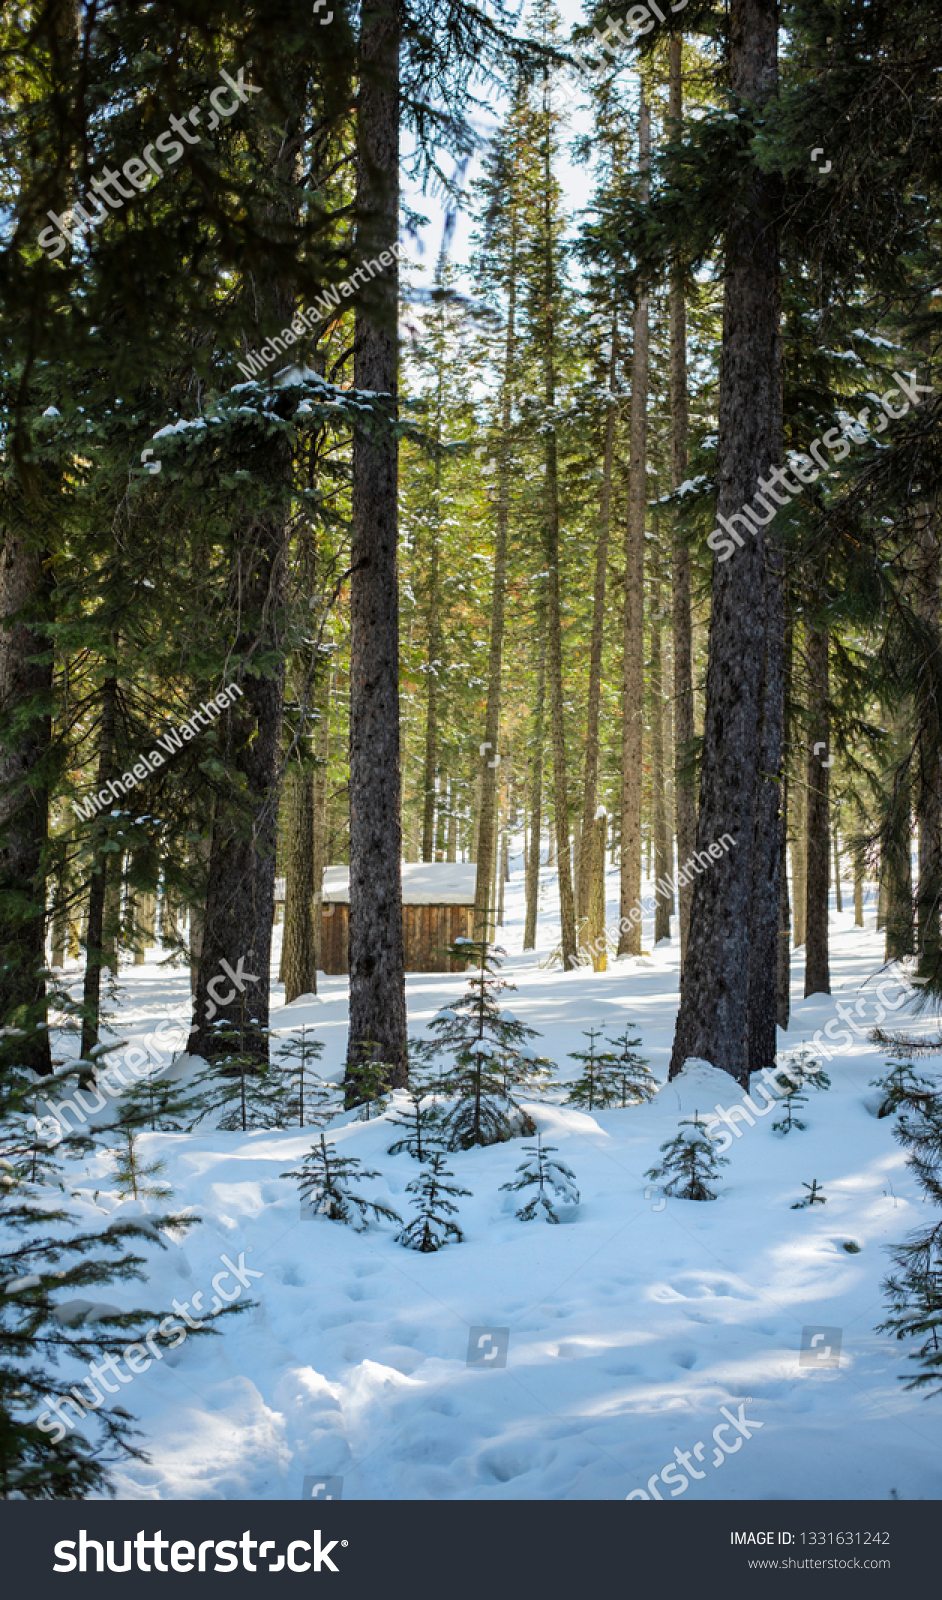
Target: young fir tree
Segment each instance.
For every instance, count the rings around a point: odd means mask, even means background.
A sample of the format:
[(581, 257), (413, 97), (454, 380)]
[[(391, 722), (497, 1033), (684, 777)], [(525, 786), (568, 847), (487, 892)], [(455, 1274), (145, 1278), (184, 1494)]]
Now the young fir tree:
[(531, 1134), (536, 1128), (517, 1103), (511, 1090), (530, 1085), (538, 1072), (547, 1070), (550, 1064), (545, 1058), (535, 1058), (525, 1042), (538, 1032), (498, 1008), (497, 995), (516, 987), (495, 975), (502, 962), (496, 948), (487, 941), (461, 939), (448, 952), (455, 960), (476, 961), (478, 970), (469, 981), (468, 991), (437, 1015), (428, 1026), (436, 1035), (438, 1047), (452, 1053), (455, 1065), (444, 1070), (439, 1081), (443, 1092), (459, 1101), (448, 1118), (449, 1148), (455, 1150), (501, 1142), (519, 1133)]
[(300, 1127), (310, 1124), (320, 1127), (326, 1125), (340, 1108), (341, 1103), (337, 1088), (319, 1077), (314, 1067), (323, 1052), (323, 1041), (314, 1037), (310, 1029), (302, 1025), (297, 1035), (289, 1034), (276, 1047), (275, 1054), (279, 1079), (278, 1096), (282, 1125), (287, 1127), (295, 1123)]
[(582, 1063), (582, 1074), (570, 1091), (566, 1103), (584, 1106), (590, 1111), (607, 1105), (617, 1098), (618, 1091), (614, 1082), (615, 1058), (610, 1052), (596, 1052), (596, 1042), (603, 1030), (591, 1027), (582, 1034), (589, 1039), (589, 1048), (569, 1053), (569, 1057)]
[(830, 1078), (819, 1059), (815, 1057), (808, 1046), (802, 1045), (799, 1049), (793, 1052), (789, 1058), (789, 1071), (793, 1076), (796, 1071), (800, 1076), (802, 1089), (805, 1085), (824, 1092), (830, 1088)]
[(820, 1188), (817, 1180), (813, 1179), (810, 1185), (803, 1182), (803, 1187), (809, 1192), (806, 1196), (791, 1205), (791, 1209), (802, 1209), (810, 1207), (817, 1203), (827, 1203), (826, 1198)]
[(148, 1070), (145, 1075), (125, 1089), (119, 1104), (118, 1122), (123, 1126), (128, 1125), (153, 1132), (178, 1132), (184, 1130), (194, 1107), (189, 1089), (178, 1081), (169, 1080), (158, 1068)]
[(168, 1197), (170, 1193), (170, 1185), (162, 1180), (166, 1170), (166, 1162), (162, 1159), (146, 1160), (140, 1146), (140, 1136), (131, 1121), (120, 1124), (121, 1142), (111, 1153), (114, 1169), (114, 1184), (123, 1199), (129, 1198)]
[(537, 1133), (537, 1146), (524, 1146), (524, 1154), (528, 1158), (515, 1169), (520, 1176), (500, 1186), (502, 1190), (516, 1192), (535, 1186), (538, 1192), (515, 1213), (518, 1219), (526, 1221), (534, 1220), (539, 1209), (543, 1210), (545, 1222), (557, 1224), (560, 1220), (553, 1204), (579, 1205), (580, 1195), (575, 1183), (575, 1173), (565, 1164), (548, 1158), (557, 1151), (555, 1146), (542, 1146), (541, 1134)]
[(772, 1129), (785, 1135), (795, 1128), (803, 1131), (807, 1125), (795, 1115), (795, 1108), (807, 1103), (807, 1096), (802, 1093), (802, 1080), (795, 1082), (786, 1080), (782, 1085), (783, 1103), (782, 1108), (783, 1116), (772, 1124)]
[[(942, 1392), (942, 1220), (933, 1220), (891, 1251), (896, 1270), (882, 1285), (889, 1298), (890, 1315), (878, 1330), (894, 1333), (897, 1338), (920, 1341), (909, 1357), (920, 1367), (915, 1376), (905, 1375), (906, 1388), (925, 1388), (930, 1395)], [(936, 1086), (928, 1085), (930, 1096), (927, 1103), (923, 1087), (925, 1080), (919, 1080), (915, 1093), (919, 1101), (901, 1100), (904, 1107), (894, 1134), (910, 1152), (907, 1162), (927, 1200), (938, 1208), (942, 1204), (942, 1098)]]
[[(243, 1030), (223, 1018), (212, 1025), (214, 1042), (221, 1047), (218, 1053), (214, 1052), (207, 1067), (194, 1078), (192, 1107), (197, 1112), (190, 1125), (191, 1131), (210, 1115), (215, 1115), (217, 1131), (247, 1131), (251, 1129), (270, 1129), (282, 1125), (277, 1080), (266, 1063), (260, 1060), (256, 1050), (248, 1046)], [(252, 1036), (257, 1040), (258, 1028)]]
[(631, 1038), (627, 1028), (614, 1039), (607, 1040), (614, 1052), (609, 1078), (616, 1088), (618, 1104), (622, 1107), (641, 1104), (651, 1100), (657, 1092), (657, 1083), (650, 1071), (646, 1060), (632, 1048), (641, 1042), (640, 1036)]
[(449, 1197), (462, 1195), (470, 1196), (471, 1191), (444, 1181), (454, 1174), (444, 1166), (445, 1155), (438, 1151), (429, 1155), (427, 1170), (407, 1184), (406, 1192), (415, 1196), (413, 1203), (416, 1215), (396, 1236), (397, 1241), (406, 1247), (425, 1253), (436, 1252), (451, 1240), (461, 1242), (464, 1236), (459, 1226), (448, 1218), (458, 1213), (458, 1208)]
[[(646, 1176), (659, 1180), (666, 1178), (663, 1188), (666, 1194), (680, 1198), (697, 1201), (713, 1201), (717, 1196), (708, 1186), (709, 1182), (719, 1179), (718, 1166), (730, 1164), (728, 1159), (717, 1154), (714, 1144), (704, 1132), (697, 1111), (693, 1119), (683, 1119), (676, 1135), (659, 1147), (665, 1158), (662, 1164), (647, 1171)], [(691, 1128), (691, 1133), (682, 1132), (683, 1128)]]
[(397, 1108), (390, 1120), (393, 1127), (404, 1129), (405, 1133), (390, 1146), (387, 1153), (394, 1155), (404, 1150), (414, 1159), (423, 1162), (429, 1161), (443, 1143), (443, 1112), (433, 1099), (430, 1104), (425, 1104), (430, 1098), (428, 1089), (417, 1087), (409, 1092), (408, 1099), (411, 1110), (405, 1114)]
[(378, 1171), (364, 1169), (358, 1158), (340, 1156), (333, 1141), (328, 1146), (322, 1132), (318, 1143), (312, 1146), (300, 1167), (280, 1174), (285, 1178), (297, 1178), (300, 1195), (314, 1211), (334, 1220), (353, 1226), (356, 1231), (364, 1231), (368, 1225), (367, 1213), (371, 1212), (376, 1220), (382, 1218), (401, 1223), (403, 1219), (391, 1208), (363, 1198), (350, 1190), (347, 1184), (382, 1177)]

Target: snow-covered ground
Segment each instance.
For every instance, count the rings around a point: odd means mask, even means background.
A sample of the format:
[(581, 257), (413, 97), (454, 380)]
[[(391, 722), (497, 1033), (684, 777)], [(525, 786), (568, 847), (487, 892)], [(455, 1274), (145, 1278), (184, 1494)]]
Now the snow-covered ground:
[[(682, 1499), (933, 1499), (942, 1496), (942, 1403), (905, 1391), (906, 1347), (873, 1330), (882, 1317), (886, 1250), (927, 1216), (888, 1119), (877, 1120), (870, 1079), (883, 1071), (884, 1053), (861, 1040), (827, 1064), (833, 1088), (809, 1094), (806, 1131), (775, 1135), (770, 1114), (733, 1141), (714, 1204), (663, 1198), (644, 1175), (683, 1116), (741, 1099), (729, 1076), (703, 1067), (666, 1086), (648, 1106), (592, 1114), (546, 1103), (528, 1109), (575, 1174), (583, 1198), (574, 1220), (557, 1227), (514, 1219), (518, 1198), (499, 1192), (522, 1158), (521, 1141), (448, 1157), (448, 1167), (473, 1197), (459, 1202), (465, 1242), (426, 1256), (399, 1247), (386, 1223), (361, 1234), (325, 1219), (302, 1220), (295, 1185), (279, 1176), (310, 1147), (313, 1132), (145, 1134), (145, 1156), (165, 1158), (176, 1210), (194, 1209), (202, 1219), (181, 1244), (148, 1251), (150, 1282), (108, 1290), (107, 1301), (124, 1306), (209, 1305), (223, 1254), (252, 1268), (254, 1308), (223, 1323), (220, 1337), (186, 1341), (124, 1387), (120, 1400), (138, 1419), (152, 1461), (117, 1471), (120, 1498), (293, 1499), (331, 1477), (344, 1499), (624, 1499), (684, 1452), (688, 1462), (653, 1488), (665, 1498), (688, 1476)], [(677, 938), (654, 949), (647, 917), (644, 957), (614, 962), (606, 974), (541, 969), (556, 929), (541, 917), (541, 949), (522, 956), (522, 872), (516, 860), (507, 898), (508, 1008), (544, 1035), (534, 1043), (572, 1077), (587, 1026), (636, 1030), (655, 1076), (665, 1081), (677, 1001)], [(884, 974), (871, 890), (864, 929), (854, 929), (852, 912), (831, 913), (832, 996), (803, 1001), (803, 951), (793, 959), (792, 1026), (779, 1043), (797, 1046), (836, 1015), (837, 1001), (871, 996)], [(121, 969), (123, 1038), (188, 1015), (188, 977), (151, 950), (146, 965)], [(384, 1175), (363, 1191), (409, 1215), (405, 1186), (421, 1169), (405, 1154), (390, 1158), (388, 1117), (361, 1123), (345, 1114), (330, 1131), (340, 1147)], [(339, 1078), (346, 1039), (346, 979), (321, 978), (317, 999), (283, 1008), (283, 990), (274, 988), (272, 1023), (278, 1030), (309, 1022), (326, 1042), (322, 1068)], [(441, 974), (408, 977), (410, 1031), (417, 1034), (465, 980)], [(104, 1153), (70, 1171), (85, 1216), (118, 1210)], [(798, 1364), (804, 1329), (840, 1329), (840, 1366)], [(470, 1330), (509, 1329), (506, 1365), (467, 1365)], [(827, 1205), (791, 1210), (813, 1178), (823, 1186)], [(617, 917), (617, 875), (610, 875), (609, 918)], [(543, 904), (552, 911), (556, 888), (548, 874)], [(859, 1012), (869, 1029), (876, 1004)]]

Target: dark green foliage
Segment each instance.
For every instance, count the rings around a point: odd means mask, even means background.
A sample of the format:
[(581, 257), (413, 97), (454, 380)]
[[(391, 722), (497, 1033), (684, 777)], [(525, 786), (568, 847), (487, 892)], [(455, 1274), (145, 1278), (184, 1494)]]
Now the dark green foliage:
[(389, 1207), (363, 1198), (348, 1189), (347, 1184), (382, 1177), (378, 1171), (364, 1169), (359, 1159), (338, 1155), (334, 1141), (327, 1145), (322, 1132), (317, 1144), (313, 1145), (301, 1166), (282, 1173), (280, 1177), (297, 1179), (302, 1199), (313, 1211), (333, 1220), (352, 1225), (356, 1231), (364, 1231), (368, 1224), (367, 1213), (372, 1213), (375, 1220), (383, 1219), (401, 1223), (401, 1217)]
[(582, 1075), (570, 1091), (566, 1103), (584, 1106), (590, 1111), (598, 1107), (603, 1107), (617, 1098), (618, 1090), (613, 1081), (614, 1056), (610, 1053), (596, 1052), (596, 1042), (603, 1030), (591, 1027), (582, 1034), (589, 1039), (588, 1049), (569, 1052), (569, 1058), (582, 1063)]
[(121, 1141), (112, 1152), (115, 1186), (123, 1198), (169, 1197), (170, 1185), (162, 1180), (166, 1171), (166, 1162), (160, 1158), (147, 1162), (140, 1147), (140, 1136), (130, 1122), (121, 1125)]
[(406, 1247), (425, 1253), (435, 1252), (450, 1241), (461, 1242), (464, 1236), (459, 1226), (448, 1218), (458, 1213), (458, 1208), (448, 1196), (470, 1195), (471, 1191), (443, 1181), (454, 1176), (444, 1165), (445, 1156), (440, 1152), (429, 1154), (427, 1170), (406, 1185), (406, 1192), (415, 1196), (413, 1204), (417, 1215), (396, 1236), (397, 1241)]
[(190, 1125), (191, 1130), (211, 1115), (217, 1116), (216, 1126), (219, 1131), (247, 1131), (251, 1129), (269, 1129), (281, 1126), (280, 1085), (276, 1075), (246, 1044), (242, 1030), (221, 1019), (212, 1025), (215, 1039), (221, 1047), (218, 1054), (214, 1052), (207, 1066), (193, 1080), (192, 1107), (196, 1113)]
[(826, 1204), (826, 1199), (819, 1187), (818, 1182), (815, 1178), (810, 1185), (803, 1182), (803, 1187), (809, 1192), (806, 1196), (791, 1205), (791, 1209), (801, 1209), (810, 1207), (817, 1203)]
[(882, 1100), (877, 1114), (879, 1118), (884, 1118), (902, 1109), (926, 1113), (930, 1111), (936, 1092), (934, 1085), (915, 1073), (908, 1062), (890, 1060), (886, 1064), (888, 1070), (883, 1077), (870, 1080), (871, 1086), (882, 1090)]
[(556, 1147), (542, 1145), (541, 1135), (537, 1133), (537, 1146), (524, 1146), (524, 1154), (528, 1158), (515, 1169), (520, 1176), (500, 1186), (502, 1190), (517, 1192), (534, 1186), (538, 1192), (515, 1213), (518, 1219), (525, 1221), (533, 1220), (541, 1209), (547, 1223), (559, 1224), (560, 1219), (554, 1206), (561, 1202), (569, 1206), (579, 1205), (580, 1197), (573, 1170), (564, 1163), (549, 1159), (556, 1151)]
[(641, 1043), (641, 1037), (630, 1037), (627, 1027), (621, 1034), (607, 1041), (615, 1052), (609, 1074), (609, 1080), (616, 1090), (618, 1104), (622, 1107), (644, 1103), (652, 1099), (657, 1092), (657, 1083), (650, 1071), (646, 1061), (633, 1047)]
[[(893, 1333), (897, 1339), (919, 1341), (909, 1357), (919, 1367), (915, 1375), (903, 1375), (907, 1388), (926, 1390), (927, 1396), (942, 1394), (942, 1219), (922, 1227), (890, 1252), (896, 1269), (882, 1284), (889, 1301), (890, 1314), (878, 1330)], [(942, 1098), (937, 1083), (904, 1080), (898, 1066), (887, 1081), (891, 1093), (898, 1088), (897, 1108), (902, 1111), (894, 1135), (910, 1151), (907, 1162), (927, 1200), (938, 1210), (942, 1207)]]
[[(646, 1176), (657, 1180), (668, 1179), (662, 1186), (667, 1195), (695, 1201), (713, 1201), (717, 1196), (707, 1185), (719, 1177), (718, 1167), (729, 1164), (728, 1159), (717, 1154), (713, 1143), (701, 1130), (703, 1126), (696, 1111), (693, 1119), (683, 1119), (676, 1135), (659, 1147), (665, 1159), (660, 1165), (648, 1170)], [(690, 1133), (682, 1132), (686, 1128), (692, 1129)]]
[[(135, 1443), (131, 1417), (121, 1406), (89, 1408), (74, 1397), (67, 1379), (55, 1373), (60, 1361), (86, 1363), (95, 1358), (117, 1353), (161, 1322), (164, 1312), (102, 1310), (91, 1325), (64, 1304), (87, 1292), (96, 1295), (114, 1283), (143, 1278), (144, 1258), (126, 1251), (129, 1242), (146, 1239), (163, 1245), (160, 1228), (170, 1226), (179, 1231), (198, 1219), (156, 1216), (146, 1220), (122, 1219), (100, 1232), (82, 1231), (66, 1209), (49, 1210), (14, 1196), (0, 1201), (0, 1224), (7, 1238), (0, 1259), (0, 1493), (5, 1498), (78, 1499), (110, 1492), (109, 1467), (121, 1458), (146, 1459)], [(48, 1408), (51, 1401), (62, 1403), (74, 1431), (67, 1429)], [(83, 1430), (75, 1428), (74, 1413), (83, 1414)], [(23, 1243), (9, 1243), (9, 1235), (23, 1235)], [(170, 1334), (156, 1335), (166, 1345)]]
[(443, 1142), (443, 1114), (441, 1108), (434, 1103), (426, 1105), (429, 1096), (427, 1091), (418, 1088), (409, 1092), (410, 1113), (402, 1114), (397, 1108), (390, 1120), (391, 1126), (407, 1130), (405, 1134), (388, 1148), (388, 1153), (394, 1155), (406, 1150), (411, 1157), (421, 1162), (428, 1161)]

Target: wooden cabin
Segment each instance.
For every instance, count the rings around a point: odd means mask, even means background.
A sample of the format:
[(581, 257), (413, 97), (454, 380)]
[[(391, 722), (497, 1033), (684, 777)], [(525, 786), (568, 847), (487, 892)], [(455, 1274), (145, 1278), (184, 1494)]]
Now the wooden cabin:
[[(473, 911), (476, 875), (476, 864), (403, 862), (402, 867), (403, 925), (406, 971), (420, 972), (461, 971), (461, 966), (448, 959), (444, 951), (459, 937), (473, 938)], [(349, 973), (348, 935), (349, 923), (349, 869), (347, 865), (329, 866), (324, 871), (321, 948), (321, 969), (328, 975)], [(276, 900), (285, 894), (280, 880), (276, 888)]]

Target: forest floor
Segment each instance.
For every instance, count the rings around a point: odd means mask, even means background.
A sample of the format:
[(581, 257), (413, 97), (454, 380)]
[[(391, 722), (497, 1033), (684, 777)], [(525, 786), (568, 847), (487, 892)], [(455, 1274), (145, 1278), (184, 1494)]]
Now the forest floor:
[[(653, 1488), (665, 1498), (688, 1476), (685, 1500), (942, 1498), (942, 1402), (904, 1389), (907, 1348), (874, 1329), (883, 1317), (887, 1248), (926, 1220), (922, 1201), (868, 1080), (883, 1074), (885, 1054), (863, 1040), (828, 1063), (832, 1089), (809, 1093), (804, 1131), (774, 1134), (772, 1113), (733, 1141), (713, 1204), (663, 1198), (644, 1175), (683, 1116), (741, 1099), (727, 1074), (697, 1066), (643, 1107), (589, 1113), (547, 1103), (528, 1106), (537, 1125), (575, 1172), (582, 1203), (564, 1226), (515, 1220), (518, 1197), (499, 1191), (522, 1159), (521, 1140), (448, 1157), (448, 1167), (473, 1198), (459, 1200), (464, 1242), (424, 1256), (397, 1246), (392, 1224), (359, 1233), (326, 1219), (302, 1220), (295, 1184), (278, 1176), (309, 1149), (313, 1132), (144, 1134), (144, 1155), (166, 1160), (174, 1207), (202, 1218), (181, 1243), (147, 1249), (149, 1282), (109, 1289), (109, 1304), (208, 1305), (223, 1256), (251, 1267), (251, 1309), (222, 1323), (220, 1337), (187, 1340), (123, 1389), (120, 1402), (137, 1418), (151, 1462), (121, 1466), (115, 1480), (121, 1499), (297, 1499), (321, 1482), (344, 1499), (623, 1499), (683, 1452), (689, 1465)], [(572, 1077), (588, 1025), (638, 1032), (653, 1074), (665, 1081), (677, 1003), (678, 939), (654, 947), (645, 918), (647, 956), (614, 962), (604, 975), (539, 967), (552, 947), (552, 923), (541, 921), (541, 949), (522, 956), (522, 872), (516, 860), (507, 898), (505, 973), (518, 987), (505, 1004), (544, 1036), (533, 1044)], [(863, 930), (848, 912), (831, 914), (832, 996), (802, 999), (803, 952), (793, 958), (792, 1025), (779, 1043), (798, 1046), (835, 1015), (838, 1000), (867, 998), (885, 976), (871, 893)], [(121, 1037), (149, 1033), (163, 1018), (188, 1018), (188, 976), (150, 950), (146, 965), (122, 969)], [(389, 1157), (389, 1116), (361, 1123), (345, 1113), (330, 1128), (341, 1149), (383, 1174), (359, 1190), (409, 1215), (405, 1186), (420, 1169), (406, 1154)], [(346, 979), (321, 978), (319, 997), (283, 1008), (283, 990), (273, 988), (273, 1028), (312, 1024), (325, 1043), (322, 1070), (338, 1079), (346, 1040)], [(143, 1209), (110, 1193), (105, 1153), (69, 1170), (85, 1217)], [(416, 1034), (463, 985), (462, 976), (414, 974), (407, 979), (410, 1031)], [(509, 1330), (506, 1365), (467, 1365), (471, 1330)], [(829, 1330), (806, 1359), (840, 1343), (839, 1366), (799, 1364), (804, 1330)], [(827, 1205), (792, 1210), (813, 1178), (823, 1187)], [(617, 874), (609, 876), (609, 917), (617, 917)], [(544, 903), (553, 906), (556, 887), (547, 873)]]

